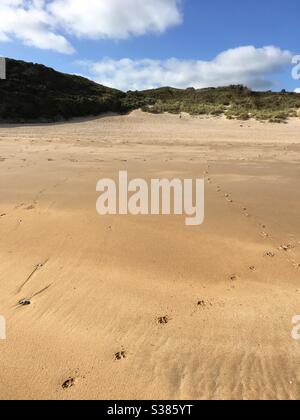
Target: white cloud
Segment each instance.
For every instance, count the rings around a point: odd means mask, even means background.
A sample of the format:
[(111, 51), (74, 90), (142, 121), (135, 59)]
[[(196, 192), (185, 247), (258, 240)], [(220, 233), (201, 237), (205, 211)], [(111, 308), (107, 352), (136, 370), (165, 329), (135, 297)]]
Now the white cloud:
[(63, 53), (71, 53), (74, 51), (72, 47), (65, 37), (57, 33), (54, 28), (55, 24), (54, 20), (45, 9), (47, 3), (43, 0), (1, 0), (0, 7), (0, 41), (8, 41), (14, 38), (21, 40), (24, 44), (38, 48), (54, 50)]
[(107, 58), (95, 63), (88, 62), (84, 63), (93, 79), (102, 84), (124, 90), (138, 90), (166, 86), (185, 88), (191, 86), (199, 88), (237, 84), (244, 84), (251, 88), (260, 90), (271, 88), (275, 83), (270, 77), (274, 73), (283, 69), (291, 62), (292, 55), (289, 51), (285, 51), (273, 46), (258, 48), (251, 46), (245, 46), (222, 52), (211, 61), (180, 60), (175, 58), (164, 60), (135, 60), (127, 59), (115, 60)]
[(293, 92), (298, 93), (300, 94), (300, 88), (296, 88), (298, 89), (294, 89), (296, 90)]
[(114, 39), (123, 39), (133, 36), (138, 36), (143, 35), (149, 32), (164, 32), (168, 27), (182, 23), (182, 17), (179, 8), (179, 0), (91, 0), (87, 1), (79, 0), (55, 0), (49, 5), (49, 9), (58, 22), (66, 27), (69, 32), (80, 37), (85, 37), (97, 39), (105, 38)]
[(16, 38), (28, 45), (43, 49), (49, 49), (64, 53), (71, 53), (75, 50), (67, 39), (71, 36), (94, 39), (125, 39), (132, 36), (139, 36), (148, 33), (163, 33), (167, 28), (182, 23), (182, 16), (180, 8), (181, 0), (90, 0), (86, 1), (80, 0), (0, 0), (0, 43)]

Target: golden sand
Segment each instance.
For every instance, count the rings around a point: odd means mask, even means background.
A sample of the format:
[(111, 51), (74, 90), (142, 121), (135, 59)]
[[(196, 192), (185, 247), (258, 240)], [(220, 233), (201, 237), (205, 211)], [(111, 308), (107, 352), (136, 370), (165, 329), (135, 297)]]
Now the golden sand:
[[(300, 399), (300, 343), (291, 338), (292, 317), (300, 312), (300, 191), (299, 184), (300, 120), (292, 120), (286, 125), (261, 124), (255, 121), (243, 122), (170, 115), (148, 115), (137, 111), (128, 116), (111, 116), (56, 125), (0, 126), (0, 315), (5, 316), (7, 324), (7, 341), (0, 341), (0, 398), (16, 399), (296, 399)], [(119, 170), (127, 170), (131, 177), (154, 178), (206, 178), (206, 219), (201, 227), (186, 227), (181, 216), (99, 216), (96, 212), (96, 183), (100, 178), (115, 177)]]

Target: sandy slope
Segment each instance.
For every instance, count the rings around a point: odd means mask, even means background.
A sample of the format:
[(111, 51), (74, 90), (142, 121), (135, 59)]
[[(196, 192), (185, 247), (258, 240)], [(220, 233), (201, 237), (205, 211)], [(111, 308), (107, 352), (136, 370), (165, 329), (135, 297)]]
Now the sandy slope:
[[(291, 318), (300, 312), (300, 225), (299, 221), (300, 205), (299, 173), (300, 154), (300, 121), (293, 120), (287, 125), (268, 125), (252, 121), (244, 123), (219, 119), (145, 115), (136, 111), (127, 117), (111, 116), (88, 121), (46, 126), (0, 127), (0, 313), (7, 318), (7, 341), (0, 341), (0, 398), (54, 398), (70, 399), (74, 398), (237, 399), (267, 399), (300, 398), (300, 343), (291, 339)], [(187, 228), (182, 217), (99, 217), (95, 211), (96, 183), (99, 178), (115, 176), (120, 169), (127, 169), (132, 177), (206, 177), (206, 221), (201, 227)], [(71, 389), (62, 389), (62, 383), (72, 377), (76, 384)], [(161, 316), (169, 316), (168, 325), (160, 325), (157, 320)], [(32, 305), (19, 307), (18, 300), (31, 299)], [(115, 360), (115, 353), (126, 352), (126, 359)], [(289, 245), (289, 251), (279, 250), (281, 245)]]

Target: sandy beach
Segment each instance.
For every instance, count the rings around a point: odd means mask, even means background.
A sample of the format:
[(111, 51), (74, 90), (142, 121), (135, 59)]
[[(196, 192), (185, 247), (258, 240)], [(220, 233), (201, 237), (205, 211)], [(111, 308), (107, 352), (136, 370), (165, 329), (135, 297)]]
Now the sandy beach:
[[(300, 314), (300, 185), (300, 119), (291, 119), (288, 124), (264, 124), (257, 121), (231, 121), (220, 118), (144, 114), (139, 110), (125, 116), (110, 115), (88, 120), (76, 120), (68, 123), (37, 125), (0, 125), (0, 314), (6, 318), (8, 339), (0, 341), (0, 399), (300, 399), (300, 341), (291, 339), (292, 317)], [(182, 216), (99, 216), (96, 211), (96, 183), (101, 178), (116, 178), (119, 170), (127, 170), (131, 177), (154, 178), (205, 178), (205, 223), (197, 227), (186, 227)], [(21, 300), (30, 301), (31, 305), (19, 305)]]

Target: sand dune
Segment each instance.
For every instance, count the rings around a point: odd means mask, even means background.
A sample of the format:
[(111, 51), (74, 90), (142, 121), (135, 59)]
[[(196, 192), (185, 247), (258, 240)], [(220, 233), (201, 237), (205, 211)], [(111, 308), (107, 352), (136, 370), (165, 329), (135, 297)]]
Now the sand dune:
[[(244, 122), (165, 115), (148, 115), (137, 111), (127, 116), (111, 116), (56, 125), (0, 126), (0, 312), (7, 320), (7, 341), (0, 341), (0, 397), (8, 399), (228, 399), (300, 399), (300, 343), (291, 339), (292, 317), (300, 312), (299, 264), (300, 260), (299, 120), (292, 120), (286, 125), (262, 124), (256, 121)], [(179, 216), (165, 217), (99, 216), (95, 209), (97, 195), (95, 188), (99, 178), (116, 177), (118, 170), (128, 170), (131, 177), (206, 177), (206, 218), (203, 226), (188, 228)]]

